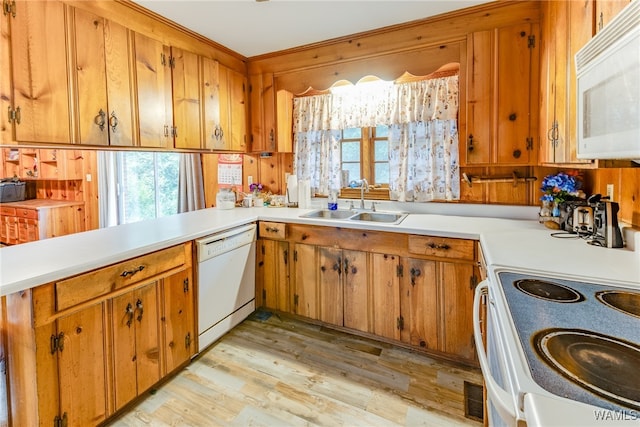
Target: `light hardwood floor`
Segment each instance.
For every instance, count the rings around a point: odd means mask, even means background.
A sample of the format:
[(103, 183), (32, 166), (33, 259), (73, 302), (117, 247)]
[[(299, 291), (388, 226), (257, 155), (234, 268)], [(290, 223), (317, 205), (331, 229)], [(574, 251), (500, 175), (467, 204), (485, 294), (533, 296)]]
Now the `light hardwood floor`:
[(401, 348), (294, 320), (272, 316), (266, 320), (259, 320), (254, 314), (208, 349), (177, 375), (154, 391), (127, 412), (111, 422), (111, 426), (302, 426), (458, 426), (462, 425), (481, 426), (479, 422), (464, 418), (463, 382), (481, 384), (482, 379), (479, 370), (464, 368)]

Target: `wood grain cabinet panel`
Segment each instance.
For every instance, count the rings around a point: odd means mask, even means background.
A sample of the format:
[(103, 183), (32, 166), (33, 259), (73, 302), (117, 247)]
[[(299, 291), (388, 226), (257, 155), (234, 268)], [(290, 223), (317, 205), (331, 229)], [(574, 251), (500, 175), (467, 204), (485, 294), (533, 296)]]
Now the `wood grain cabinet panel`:
[(173, 146), (173, 121), (170, 58), (171, 60), (170, 47), (159, 41), (138, 33), (134, 33), (135, 51), (135, 70), (137, 101), (139, 143), (140, 147), (157, 148), (168, 148)]
[(158, 282), (153, 282), (112, 299), (111, 304), (112, 338), (112, 346), (114, 374), (114, 410), (118, 410), (159, 381), (161, 374), (158, 302)]
[(467, 61), (469, 65), (466, 78), (467, 82), (467, 131), (465, 149), (461, 151), (465, 165), (537, 165), (538, 94), (539, 82), (539, 24), (522, 23), (469, 34), (467, 38)]
[(541, 68), (541, 92), (540, 133), (542, 137), (540, 156), (540, 162), (544, 164), (563, 164), (586, 167), (596, 165), (592, 160), (576, 159), (577, 141), (577, 102), (576, 73), (574, 61), (575, 54), (594, 34), (594, 0), (572, 2), (550, 1), (543, 4)]
[(10, 20), (11, 36), (11, 58), (13, 85), (13, 109), (18, 116), (15, 121), (15, 138), (17, 142), (69, 144), (71, 140), (71, 127), (69, 75), (66, 59), (67, 55), (66, 33), (67, 29), (65, 4), (57, 1), (35, 1), (17, 0), (16, 5), (16, 15)]
[(372, 293), (373, 333), (382, 337), (400, 341), (401, 336), (402, 322), (400, 310), (400, 284), (399, 273), (400, 257), (396, 255), (373, 253), (371, 256)]
[(438, 319), (439, 315), (438, 308), (438, 289), (437, 262), (432, 260), (409, 258), (402, 258), (401, 298), (400, 302), (403, 321), (403, 327), (401, 331), (401, 340), (413, 346), (431, 350), (438, 350)]
[(200, 60), (198, 55), (175, 47), (171, 47), (173, 112), (174, 128), (174, 148), (197, 149), (203, 148), (202, 121), (201, 113), (202, 109), (201, 100), (202, 96), (201, 92)]
[(195, 324), (195, 296), (192, 275), (192, 269), (186, 269), (162, 279), (162, 312), (161, 319), (164, 360), (162, 375), (169, 374), (190, 360), (191, 356), (195, 353), (195, 339), (196, 335)]
[(133, 131), (133, 83), (130, 76), (131, 52), (130, 31), (123, 26), (81, 9), (70, 8), (70, 15), (73, 19), (73, 42), (72, 57), (75, 80), (77, 87), (75, 105), (78, 139), (79, 144), (105, 146), (134, 146)]
[(257, 240), (256, 279), (256, 305), (286, 312), (290, 310), (289, 252), (289, 242), (283, 241), (261, 238)]

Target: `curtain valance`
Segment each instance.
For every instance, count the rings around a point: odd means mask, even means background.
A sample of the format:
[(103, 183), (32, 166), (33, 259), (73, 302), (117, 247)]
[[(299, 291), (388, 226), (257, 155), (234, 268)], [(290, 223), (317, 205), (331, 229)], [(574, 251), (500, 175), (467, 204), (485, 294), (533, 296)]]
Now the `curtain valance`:
[(377, 125), (395, 125), (436, 120), (456, 120), (458, 112), (458, 75), (403, 83), (376, 82), (352, 86), (344, 86), (332, 93), (327, 94), (294, 98), (293, 107), (294, 133), (314, 131), (339, 130), (358, 127), (373, 127)]

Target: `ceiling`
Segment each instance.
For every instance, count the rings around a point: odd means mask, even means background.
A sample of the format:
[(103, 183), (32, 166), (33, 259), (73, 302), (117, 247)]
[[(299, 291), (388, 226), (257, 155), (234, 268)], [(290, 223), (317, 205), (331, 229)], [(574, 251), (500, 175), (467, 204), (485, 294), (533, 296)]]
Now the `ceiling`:
[(246, 57), (256, 56), (392, 25), (421, 19), (451, 11), (489, 2), (478, 0), (414, 0), (410, 1), (364, 0), (335, 1), (331, 0), (274, 0), (266, 1), (244, 0), (133, 0), (134, 2)]

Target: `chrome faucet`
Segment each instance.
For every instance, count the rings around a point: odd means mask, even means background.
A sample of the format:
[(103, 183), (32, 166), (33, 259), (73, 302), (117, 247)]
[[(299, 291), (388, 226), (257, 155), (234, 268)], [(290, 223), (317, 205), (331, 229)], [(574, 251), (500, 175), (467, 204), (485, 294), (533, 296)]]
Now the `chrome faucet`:
[(360, 207), (361, 209), (365, 209), (364, 198), (364, 194), (365, 192), (369, 192), (369, 187), (368, 183), (366, 179), (362, 178), (361, 182), (360, 193), (360, 202), (361, 200)]

